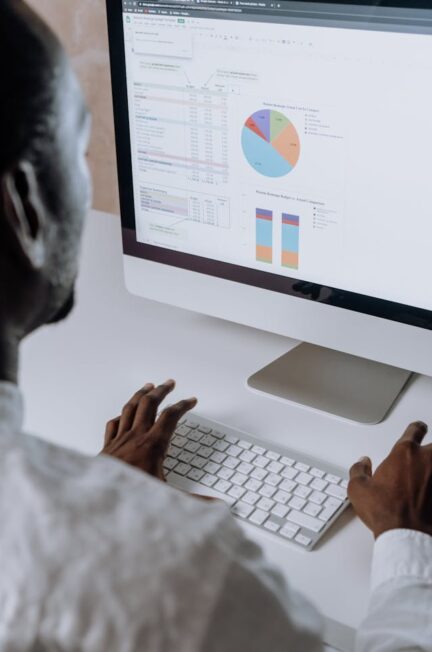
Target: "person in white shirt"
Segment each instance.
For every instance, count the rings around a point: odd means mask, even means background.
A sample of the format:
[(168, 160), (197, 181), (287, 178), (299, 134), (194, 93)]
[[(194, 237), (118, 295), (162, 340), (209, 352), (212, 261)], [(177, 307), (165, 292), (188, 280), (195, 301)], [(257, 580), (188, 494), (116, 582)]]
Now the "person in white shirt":
[[(317, 652), (322, 649), (321, 618), (310, 604), (286, 584), (277, 570), (268, 564), (258, 547), (247, 539), (223, 505), (174, 491), (164, 481), (162, 465), (167, 446), (179, 420), (197, 403), (195, 397), (158, 411), (175, 384), (171, 380), (158, 387), (147, 383), (125, 406), (121, 415), (107, 425), (102, 455), (92, 458), (52, 445), (22, 432), (22, 399), (17, 385), (19, 348), (23, 339), (40, 326), (64, 319), (72, 308), (82, 225), (90, 203), (90, 179), (85, 158), (91, 123), (79, 87), (60, 44), (39, 18), (20, 0), (2, 0), (0, 7), (0, 603), (0, 652), (287, 652)], [(358, 652), (432, 651), (432, 446), (421, 446), (427, 429), (423, 423), (412, 424), (374, 475), (367, 457), (352, 467), (349, 493), (355, 509), (376, 537), (369, 613), (358, 634)]]

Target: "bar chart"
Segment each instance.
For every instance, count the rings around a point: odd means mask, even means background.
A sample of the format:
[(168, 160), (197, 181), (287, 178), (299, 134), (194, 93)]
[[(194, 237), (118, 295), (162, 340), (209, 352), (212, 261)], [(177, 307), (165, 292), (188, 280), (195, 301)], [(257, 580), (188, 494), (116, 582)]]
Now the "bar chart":
[(256, 208), (256, 259), (258, 262), (273, 263), (273, 212), (269, 210)]
[(299, 216), (283, 213), (282, 216), (282, 254), (281, 263), (283, 267), (294, 269), (299, 269), (299, 247), (300, 225), (300, 220)]

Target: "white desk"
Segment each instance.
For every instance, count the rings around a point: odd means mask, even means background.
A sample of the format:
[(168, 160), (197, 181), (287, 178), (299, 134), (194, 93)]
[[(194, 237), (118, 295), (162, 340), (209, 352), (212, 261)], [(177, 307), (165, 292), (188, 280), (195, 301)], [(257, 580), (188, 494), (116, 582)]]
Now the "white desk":
[[(376, 463), (386, 455), (397, 436), (408, 422), (418, 419), (432, 422), (432, 379), (416, 378), (384, 424), (374, 427), (355, 426), (251, 393), (245, 386), (246, 378), (257, 369), (283, 353), (296, 343), (287, 339), (130, 296), (124, 289), (122, 274), (120, 224), (114, 217), (92, 213), (85, 238), (77, 307), (71, 318), (59, 327), (45, 329), (28, 340), (23, 349), (21, 384), (26, 397), (26, 429), (60, 444), (91, 454), (100, 450), (105, 422), (117, 414), (130, 395), (147, 381), (158, 382), (174, 376), (178, 382), (177, 398), (197, 394), (200, 400), (197, 412), (274, 442), (280, 442), (347, 468), (362, 455), (369, 454)], [(258, 538), (271, 560), (280, 566), (287, 577), (317, 605), (327, 618), (326, 641), (343, 650), (352, 649), (353, 632), (364, 614), (367, 603), (369, 571), (373, 538), (349, 512), (328, 535), (315, 553), (306, 553), (280, 543), (269, 534), (258, 535), (254, 528), (249, 528), (250, 534)]]

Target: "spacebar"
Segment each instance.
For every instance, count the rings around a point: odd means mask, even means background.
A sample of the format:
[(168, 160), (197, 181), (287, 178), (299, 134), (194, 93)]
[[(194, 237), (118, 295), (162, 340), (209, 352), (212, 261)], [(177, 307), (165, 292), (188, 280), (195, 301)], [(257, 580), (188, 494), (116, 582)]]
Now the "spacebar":
[(174, 472), (170, 472), (167, 476), (167, 482), (174, 487), (189, 493), (205, 496), (212, 498), (221, 500), (231, 507), (236, 501), (236, 499), (216, 491), (210, 487), (197, 483), (189, 479)]

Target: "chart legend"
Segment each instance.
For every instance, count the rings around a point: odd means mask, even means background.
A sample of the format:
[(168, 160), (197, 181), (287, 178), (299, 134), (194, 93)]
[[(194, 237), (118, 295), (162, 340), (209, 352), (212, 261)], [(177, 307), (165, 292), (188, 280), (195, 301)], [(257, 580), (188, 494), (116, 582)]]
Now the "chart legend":
[(300, 156), (300, 140), (296, 129), (287, 117), (279, 111), (265, 109), (256, 112), (247, 119), (242, 130), (242, 146), (244, 155), (250, 166), (257, 172), (266, 177), (281, 177), (291, 172), (297, 164)]
[(293, 269), (299, 269), (299, 241), (300, 221), (299, 217), (294, 215), (283, 213), (282, 216), (282, 256), (281, 263), (283, 267), (287, 267)]
[(256, 260), (259, 262), (272, 263), (273, 259), (273, 214), (271, 210), (260, 209), (256, 208)]

